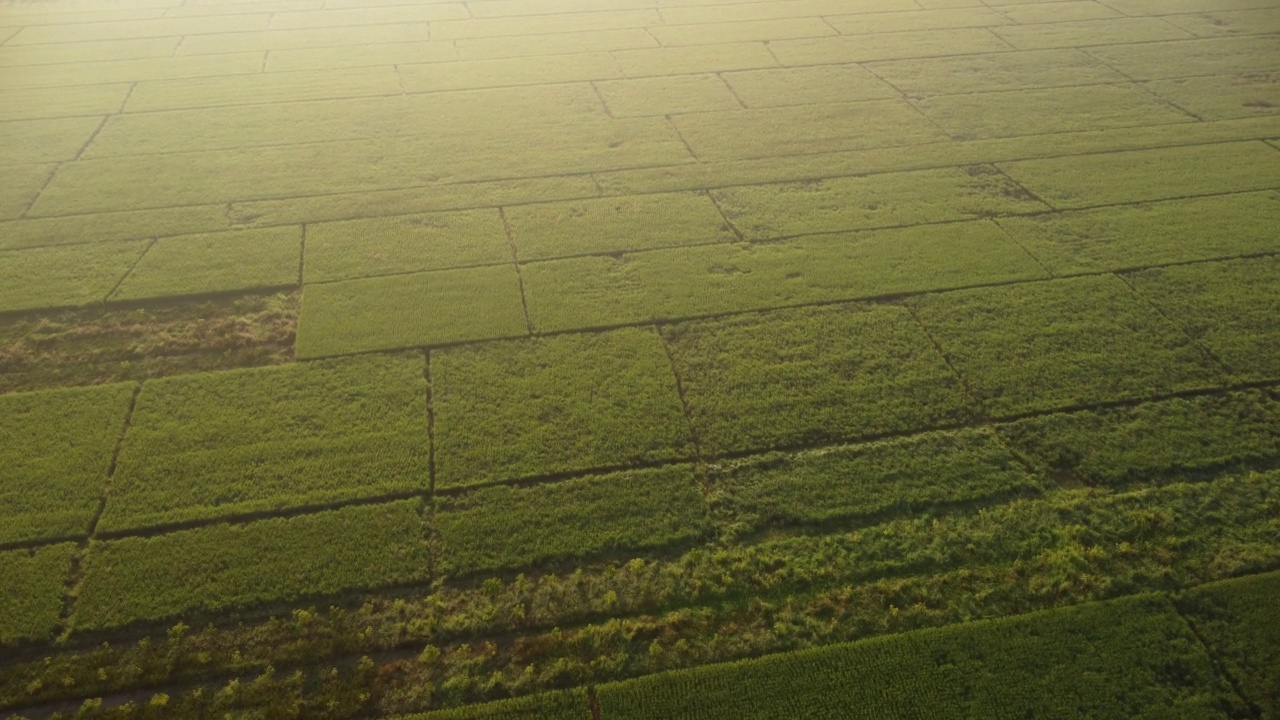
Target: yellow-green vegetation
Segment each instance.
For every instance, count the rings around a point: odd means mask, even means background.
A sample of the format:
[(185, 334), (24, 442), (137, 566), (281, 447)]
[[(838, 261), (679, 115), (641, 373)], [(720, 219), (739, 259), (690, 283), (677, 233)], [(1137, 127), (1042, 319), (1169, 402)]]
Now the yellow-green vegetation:
[(1227, 683), (1215, 675), (1210, 659), (1167, 598), (1156, 595), (1143, 596), (1008, 619), (957, 626), (721, 666), (711, 666), (598, 687), (602, 717), (614, 720), (661, 720), (674, 717), (721, 719), (748, 717), (862, 718), (907, 717), (1024, 717), (1159, 718), (1163, 717), (1230, 718), (1246, 709)]
[(0, 248), (4, 249), (123, 240), (136, 240), (230, 229), (225, 206), (207, 205), (196, 207), (163, 208), (151, 210), (97, 213), (87, 216), (80, 215), (45, 218), (32, 218), (0, 223)]
[(304, 288), (296, 352), (300, 358), (309, 358), (525, 335), (527, 330), (518, 275), (512, 264), (322, 283), (309, 283)]
[(505, 210), (518, 256), (522, 261), (578, 255), (607, 254), (655, 248), (732, 241), (735, 237), (710, 199), (704, 193), (668, 193), (517, 206)]
[(660, 115), (733, 109), (742, 107), (736, 97), (720, 77), (712, 74), (704, 74), (600, 81), (593, 83), (612, 116), (621, 117)]
[(1042, 214), (1028, 217), (1001, 217), (996, 221), (1055, 275), (1108, 271), (1278, 251), (1274, 228), (1280, 227), (1280, 191), (1263, 191)]
[(0, 158), (4, 158), (5, 164), (22, 164), (66, 161), (74, 159), (104, 120), (100, 117), (68, 117), (0, 122)]
[(1260, 142), (1238, 142), (1060, 157), (1000, 163), (999, 167), (1054, 208), (1066, 209), (1275, 188), (1280, 182), (1280, 153)]
[(792, 454), (775, 453), (734, 461), (724, 461), (711, 468), (712, 504), (725, 521), (735, 523), (734, 531), (764, 525), (814, 524), (880, 516), (890, 512), (926, 512), (930, 509), (1041, 489), (1041, 481), (1026, 471), (991, 430), (969, 430), (929, 433), (902, 439), (835, 447)]
[(165, 378), (144, 383), (124, 442), (100, 529), (112, 532), (150, 526), (420, 491), (429, 488), (425, 363), (420, 353), (401, 356), (373, 355), (304, 364)]
[[(0, 184), (0, 219), (6, 220), (21, 217), (36, 198), (48, 180), (56, 170), (57, 165), (43, 164), (30, 164), (5, 167), (5, 183)], [(5, 239), (8, 233), (0, 234), (0, 247), (14, 247), (13, 243)], [(8, 229), (12, 223), (2, 223), (0, 229)]]
[(1058, 479), (1105, 486), (1157, 483), (1210, 477), (1225, 470), (1254, 464), (1273, 463), (1280, 457), (1280, 404), (1256, 392), (1189, 398), (1181, 398), (1129, 407), (1032, 417), (998, 427), (1001, 434)]
[(100, 498), (104, 492), (113, 453), (122, 432), (135, 386), (129, 383), (96, 387), (0, 395), (0, 492), (0, 545), (39, 540), (56, 540), (86, 535), (99, 507)]
[(727, 452), (825, 443), (962, 422), (969, 417), (969, 401), (956, 377), (907, 310), (894, 306), (846, 305), (741, 316), (670, 326), (664, 330), (690, 411), (694, 431), (704, 452), (713, 455)]
[(82, 247), (76, 246), (0, 251), (0, 313), (41, 309), (78, 307), (102, 301), (111, 293), (151, 244), (147, 241), (100, 243)]
[(867, 100), (899, 97), (899, 92), (859, 65), (823, 65), (817, 66), (742, 71), (725, 73), (720, 75), (746, 107), (757, 108), (821, 103), (830, 101), (833, 88), (839, 88), (839, 98), (846, 100)]
[(890, 295), (1044, 277), (1045, 271), (990, 220), (799, 237), (776, 243), (741, 243), (657, 250), (610, 257), (575, 258), (526, 264), (521, 267), (531, 319), (536, 330), (544, 332), (597, 327)]
[(431, 363), (437, 489), (525, 477), (622, 466), (689, 457), (693, 452), (676, 382), (658, 334), (650, 329), (624, 329), (612, 332), (490, 343), (432, 352)]
[(953, 168), (718, 189), (711, 193), (727, 217), (750, 241), (817, 233), (946, 222), (1001, 215), (1038, 212), (1048, 209), (990, 165), (977, 165), (964, 168)]
[(431, 213), (308, 224), (306, 231), (304, 280), (309, 283), (511, 262), (512, 258), (500, 216), (494, 209), (446, 213)]
[(1120, 72), (1138, 80), (1214, 75), (1229, 73), (1274, 72), (1274, 55), (1280, 48), (1280, 40), (1273, 35), (1255, 35), (1253, 36), (1195, 39), (1091, 48), (1089, 53)]
[(0, 392), (4, 392), (143, 379), (181, 373), (285, 363), (292, 359), (292, 345), (298, 310), (297, 293), (283, 294), (254, 294), (165, 304), (161, 306), (91, 308), (75, 311), (59, 311), (17, 316), (0, 321)]
[(869, 63), (866, 67), (904, 92), (915, 95), (938, 95), (950, 93), (977, 93), (1028, 88), (1043, 88), (1092, 85), (1109, 82), (1123, 82), (1129, 79), (1084, 52), (1072, 48), (1015, 52), (1004, 51), (985, 54), (964, 54), (946, 57), (911, 60), (897, 60)]
[(691, 466), (679, 465), (626, 471), (527, 487), (496, 486), (474, 490), (462, 495), (441, 498), (437, 502), (435, 521), (443, 542), (441, 570), (454, 574), (535, 566), (544, 562), (587, 558), (604, 553), (612, 555), (691, 542), (706, 533), (706, 510)]
[(1255, 710), (1255, 717), (1271, 720), (1280, 716), (1280, 626), (1274, 621), (1280, 614), (1280, 573), (1269, 573), (1204, 585), (1182, 594), (1177, 600), (1177, 604), (1208, 649), (1222, 665), (1231, 681)]
[(22, 640), (44, 639), (51, 635), (60, 621), (67, 575), (70, 571), (72, 557), (78, 549), (73, 542), (54, 545), (49, 545), (33, 551), (19, 550), (0, 552), (0, 575), (5, 585), (5, 591), (0, 594), (0, 647)]
[(1166, 99), (1203, 120), (1216, 120), (1273, 115), (1280, 106), (1280, 73), (1245, 73), (1234, 75), (1181, 78), (1143, 83), (1144, 88)]
[(1102, 46), (1135, 43), (1144, 43), (1191, 38), (1190, 34), (1154, 17), (1138, 17), (1134, 18), (1112, 18), (1041, 23), (992, 28), (992, 32), (1018, 49), (1035, 49)]
[(1108, 275), (927, 295), (906, 301), (988, 412), (1000, 416), (1108, 401), (1146, 398), (1165, 393), (1212, 386), (1225, 380), (1222, 370), (1181, 331), (1118, 278)]
[(173, 296), (225, 293), (255, 289), (270, 289), (298, 285), (302, 232), (296, 227), (276, 227), (160, 239), (152, 246), (110, 297), (111, 301), (135, 300)]
[[(831, 37), (805, 38), (773, 41), (769, 43), (769, 50), (783, 66), (794, 66), (857, 63), (889, 59), (938, 57), (979, 53), (1008, 51), (1009, 45), (985, 29), (960, 27), (941, 29)], [(903, 3), (890, 3), (889, 9), (903, 10), (917, 8)], [(848, 11), (848, 6), (841, 6), (842, 11)]]
[(1155, 269), (1135, 274), (1131, 279), (1139, 291), (1226, 364), (1236, 376), (1248, 380), (1273, 379), (1280, 377), (1280, 329), (1275, 321), (1280, 315), (1280, 258), (1274, 256)]
[(404, 718), (400, 720), (588, 720), (592, 718), (586, 691), (579, 689), (553, 692), (491, 703), (429, 713)]
[(357, 506), (289, 518), (274, 518), (243, 524), (218, 524), (156, 536), (92, 542), (83, 563), (84, 578), (76, 590), (75, 628), (106, 628), (143, 620), (158, 620), (191, 610), (215, 611), (256, 603), (302, 599), (308, 596), (371, 589), (428, 579), (431, 561), (425, 541), (419, 499), (386, 504)]

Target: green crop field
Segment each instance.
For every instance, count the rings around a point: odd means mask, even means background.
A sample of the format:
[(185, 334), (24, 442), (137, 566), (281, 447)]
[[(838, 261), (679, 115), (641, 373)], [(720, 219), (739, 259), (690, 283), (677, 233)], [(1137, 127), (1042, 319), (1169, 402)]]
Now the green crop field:
[(0, 0), (0, 720), (745, 720), (947, 718), (978, 720), (1280, 720), (1280, 0)]

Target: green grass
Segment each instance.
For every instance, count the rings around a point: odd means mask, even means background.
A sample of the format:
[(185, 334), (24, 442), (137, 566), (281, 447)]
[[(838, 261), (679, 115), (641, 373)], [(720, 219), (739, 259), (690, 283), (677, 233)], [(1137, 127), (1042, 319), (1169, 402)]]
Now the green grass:
[(296, 352), (302, 358), (520, 336), (527, 334), (519, 281), (513, 265), (492, 266), (326, 283), (308, 283), (304, 289)]
[(500, 216), (493, 209), (369, 218), (312, 224), (306, 227), (305, 282), (328, 281), (511, 262), (511, 255)]
[(1261, 720), (1275, 720), (1280, 717), (1280, 623), (1275, 622), (1280, 615), (1280, 573), (1271, 573), (1233, 579), (1198, 587), (1184, 593), (1177, 599), (1177, 604), (1220, 665), (1240, 692), (1260, 713)]
[(688, 323), (665, 330), (690, 408), (693, 426), (706, 454), (832, 442), (957, 422), (969, 417), (969, 401), (954, 374), (907, 311), (899, 307), (852, 305), (793, 310)]
[(1154, 594), (988, 622), (974, 623), (724, 665), (713, 665), (598, 687), (603, 717), (618, 720), (682, 718), (875, 718), (898, 717), (965, 718), (1083, 717), (1120, 720), (1171, 718), (1230, 718), (1244, 709), (1223, 681), (1216, 677), (1209, 658), (1166, 598)]
[(498, 486), (478, 489), (463, 495), (438, 499), (435, 520), (443, 541), (442, 566), (446, 573), (456, 574), (525, 567), (545, 562), (587, 558), (604, 553), (619, 553), (658, 548), (696, 540), (706, 532), (706, 510), (691, 466), (682, 465), (620, 472), (528, 487)]
[(1280, 257), (1267, 257), (1154, 269), (1132, 275), (1132, 281), (1140, 293), (1146, 297), (1225, 363), (1237, 377), (1247, 380), (1274, 379), (1280, 377), (1280, 327), (1275, 320), (1280, 314), (1280, 294), (1275, 290), (1280, 282)]
[(1280, 226), (1280, 191), (1264, 191), (1044, 214), (1030, 217), (1002, 217), (997, 222), (1055, 275), (1115, 270), (1211, 259), (1276, 250), (1275, 227)]
[(590, 720), (592, 716), (585, 690), (581, 688), (570, 689), (447, 710), (400, 718), (397, 720)]
[(937, 506), (1041, 489), (1041, 481), (1027, 472), (990, 430), (960, 430), (866, 444), (842, 446), (793, 454), (774, 454), (724, 462), (712, 468), (712, 506), (727, 514), (731, 521), (747, 525), (820, 523), (874, 516), (891, 511), (918, 512)]
[(803, 236), (779, 243), (716, 245), (625, 254), (619, 257), (593, 257), (531, 263), (521, 266), (530, 315), (536, 329), (545, 332), (780, 307), (1043, 277), (1043, 269), (989, 220), (825, 235)]
[(1224, 380), (1221, 370), (1184, 334), (1114, 276), (1100, 276), (921, 296), (907, 301), (971, 389), (992, 415), (1001, 416), (1105, 401), (1144, 398), (1159, 394), (1214, 385)]
[(146, 254), (109, 299), (115, 301), (229, 292), (256, 289), (298, 285), (302, 233), (298, 227), (275, 227), (160, 239)]
[(0, 312), (77, 307), (104, 300), (143, 254), (150, 243), (143, 241), (101, 243), (85, 246), (35, 248), (0, 252)]
[(970, 94), (930, 96), (916, 101), (915, 106), (957, 140), (972, 140), (1151, 125), (1195, 121), (1194, 117), (1177, 109), (1133, 84), (1113, 84), (1070, 88), (1026, 89)]
[(692, 449), (674, 376), (658, 335), (652, 330), (626, 329), (607, 333), (563, 336), (477, 345), (434, 352), (431, 357), (435, 421), (437, 487), (451, 487), (500, 480), (688, 457)]
[(0, 543), (70, 538), (87, 533), (105, 487), (114, 449), (122, 430), (135, 385), (121, 384), (0, 396), (0, 482)]
[(111, 531), (421, 490), (429, 488), (425, 366), (422, 355), (393, 356), (371, 355), (340, 360), (174, 377), (146, 382), (128, 430), (100, 529)]
[(1230, 468), (1273, 462), (1280, 457), (1280, 405), (1254, 392), (1192, 398), (1179, 398), (1131, 407), (1086, 411), (1029, 418), (999, 427), (999, 433), (1051, 472), (1094, 485), (1109, 486), (1203, 478)]
[(78, 551), (74, 542), (45, 546), (36, 550), (17, 550), (0, 553), (0, 574), (6, 589), (0, 595), (0, 647), (21, 640), (47, 639), (58, 625), (63, 607), (63, 598), (73, 555)]
[(667, 193), (516, 206), (505, 209), (520, 260), (542, 259), (576, 255), (605, 254), (664, 247), (731, 241), (736, 238), (710, 199), (703, 193)]
[(950, 168), (720, 189), (712, 191), (712, 196), (747, 239), (758, 240), (816, 233), (942, 222), (1045, 210), (1046, 206), (1028, 196), (1006, 177), (987, 164), (963, 168)]
[(376, 588), (428, 579), (430, 563), (419, 513), (421, 501), (407, 500), (389, 504), (356, 506), (298, 517), (270, 519), (239, 525), (221, 524), (156, 536), (92, 542), (83, 565), (84, 579), (77, 591), (74, 626), (82, 630), (120, 626), (136, 621), (162, 619), (193, 611), (219, 611), (271, 601), (291, 601), (310, 596)]
[(1258, 141), (1249, 141), (1070, 156), (999, 163), (999, 167), (1054, 208), (1065, 209), (1257, 190), (1271, 189), (1280, 184), (1280, 153)]

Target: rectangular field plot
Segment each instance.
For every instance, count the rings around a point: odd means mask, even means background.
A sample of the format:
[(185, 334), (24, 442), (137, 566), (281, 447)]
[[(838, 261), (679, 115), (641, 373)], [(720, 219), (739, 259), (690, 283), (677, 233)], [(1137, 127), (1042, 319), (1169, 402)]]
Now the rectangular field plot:
[(722, 463), (712, 468), (713, 505), (730, 515), (731, 521), (747, 525), (824, 523), (896, 511), (913, 512), (935, 506), (979, 500), (1040, 489), (1042, 482), (1025, 471), (990, 430), (962, 430), (954, 432), (931, 433), (904, 439), (821, 449), (792, 455), (775, 454)]
[(913, 101), (920, 111), (958, 140), (973, 140), (1188, 122), (1196, 121), (1195, 117), (1170, 105), (1133, 84), (1115, 84), (1081, 87), (1004, 91), (974, 94), (932, 96)]
[(722, 161), (900, 146), (947, 140), (944, 134), (900, 98), (857, 102), (697, 113), (674, 116), (672, 121), (697, 158), (704, 161)]
[(1032, 198), (989, 164), (952, 168), (717, 189), (710, 192), (726, 216), (751, 241), (808, 234), (954, 221), (1001, 215), (1039, 212), (1048, 207)]
[[(5, 182), (0, 185), (0, 219), (10, 220), (21, 217), (36, 198), (46, 183), (51, 178), (58, 166), (50, 164), (28, 164), (28, 165), (5, 167)], [(12, 247), (13, 243), (5, 239), (0, 239), (0, 247)]]
[(992, 414), (999, 416), (1112, 400), (1144, 398), (1157, 394), (1217, 385), (1225, 380), (1221, 369), (1182, 332), (1114, 276), (1101, 276), (921, 296), (907, 301), (968, 385)]
[(0, 252), (0, 312), (79, 307), (104, 300), (151, 244), (148, 240), (77, 246), (22, 249)]
[(998, 427), (998, 432), (1049, 472), (1068, 483), (1081, 482), (1095, 486), (1119, 486), (1199, 479), (1237, 468), (1268, 464), (1280, 457), (1280, 406), (1253, 392), (1191, 398), (1179, 398), (1132, 407), (1049, 415), (1025, 419)]
[(1275, 59), (1280, 51), (1280, 38), (1273, 35), (1196, 39), (1090, 48), (1089, 54), (1126, 75), (1139, 80), (1276, 71)]
[(711, 200), (704, 193), (667, 193), (515, 206), (505, 210), (519, 258), (529, 260), (593, 254), (606, 254), (674, 246), (702, 244), (734, 240), (735, 236)]
[(950, 56), (990, 52), (1007, 51), (1009, 46), (984, 28), (953, 28), (948, 29), (781, 40), (769, 43), (769, 48), (782, 66), (796, 66), (859, 63), (871, 61)]
[(323, 283), (308, 283), (304, 289), (297, 344), (298, 357), (307, 358), (526, 335), (527, 329), (519, 281), (514, 264), (499, 265)]
[(0, 486), (0, 544), (67, 538), (87, 534), (103, 493), (114, 449), (122, 433), (135, 385), (121, 384), (0, 396)]
[(1240, 693), (1261, 711), (1261, 718), (1280, 717), (1280, 624), (1275, 621), (1280, 615), (1280, 573), (1272, 572), (1203, 585), (1182, 594), (1176, 603)]
[(1280, 257), (1264, 257), (1154, 269), (1134, 274), (1131, 279), (1138, 290), (1225, 363), (1239, 377), (1250, 381), (1280, 378), (1280, 328), (1275, 320), (1280, 316)]
[(0, 576), (3, 580), (4, 592), (0, 594), (0, 647), (22, 640), (45, 639), (52, 634), (59, 622), (73, 555), (78, 551), (74, 542), (47, 546), (34, 551), (20, 550), (0, 552)]
[(952, 93), (974, 93), (1126, 82), (1128, 78), (1081, 51), (1068, 49), (1010, 52), (1005, 51), (973, 55), (868, 63), (867, 68), (904, 92), (913, 95), (938, 95)]
[(867, 719), (899, 718), (1050, 717), (1133, 718), (1135, 707), (1150, 711), (1150, 717), (1178, 717), (1226, 720), (1242, 710), (1242, 703), (1215, 674), (1211, 661), (1166, 598), (1146, 595), (998, 620), (968, 623), (746, 661), (672, 672), (597, 687), (603, 717), (613, 720), (665, 720), (676, 717), (730, 720), (747, 717)]
[[(127, 84), (107, 84), (75, 88), (72, 92), (64, 88), (46, 88), (11, 91), (0, 91), (0, 121), (57, 118), (80, 116), (98, 116), (89, 127), (89, 133), (98, 128), (103, 116), (119, 111), (131, 85)], [(90, 138), (87, 134), (71, 150), (71, 157)], [(16, 162), (7, 152), (3, 155), (8, 163)], [(65, 128), (74, 134), (74, 124)], [(8, 129), (9, 125), (0, 125), (0, 129)], [(12, 68), (6, 68), (5, 72), (12, 72)], [(67, 142), (75, 142), (73, 137)], [(14, 138), (5, 138), (8, 142)]]
[(0, 122), (0, 162), (6, 165), (65, 161), (74, 159), (80, 150), (91, 138), (103, 121), (100, 116), (50, 118)]
[(741, 105), (723, 81), (715, 74), (688, 75), (603, 81), (593, 82), (611, 115), (617, 117), (656, 116), (697, 112), (738, 109)]
[(158, 239), (110, 297), (109, 302), (296, 286), (299, 281), (302, 236), (300, 227), (288, 226)]
[(591, 720), (592, 714), (586, 692), (581, 687), (570, 690), (553, 692), (452, 709), (405, 717), (398, 720)]
[(115, 212), (57, 217), (23, 219), (0, 223), (0, 249), (9, 249), (128, 240), (144, 240), (149, 238), (217, 231), (231, 228), (225, 205), (204, 205), (137, 211)]
[(495, 209), (368, 218), (308, 224), (306, 232), (305, 282), (319, 282), (510, 262), (512, 258), (502, 221)]
[(715, 245), (626, 254), (619, 257), (592, 257), (530, 263), (521, 266), (530, 313), (535, 329), (546, 332), (845, 300), (1043, 277), (1045, 271), (990, 220), (824, 235), (804, 236), (778, 243)]
[(493, 343), (431, 353), (438, 488), (682, 458), (693, 453), (674, 376), (658, 335), (652, 330), (626, 329), (612, 332)]
[(1185, 78), (1148, 82), (1143, 85), (1149, 91), (1164, 98), (1204, 120), (1217, 120), (1276, 115), (1280, 110), (1280, 72), (1248, 73), (1238, 75)]
[(1144, 43), (1191, 38), (1189, 33), (1157, 18), (1111, 18), (1054, 22), (993, 28), (992, 32), (1014, 47), (1021, 50), (1112, 45), (1127, 43)]
[(79, 587), (73, 622), (77, 629), (107, 628), (139, 621), (164, 619), (192, 611), (217, 611), (274, 601), (291, 601), (311, 596), (377, 588), (426, 580), (429, 576), (430, 560), (425, 541), (419, 499), (393, 503), (357, 506), (289, 518), (278, 518), (237, 525), (221, 524), (156, 536), (92, 542), (84, 564), (84, 578)]
[(665, 328), (692, 417), (694, 429), (704, 451), (710, 454), (824, 443), (959, 422), (969, 417), (969, 402), (959, 382), (919, 326), (904, 308), (891, 306), (868, 307), (853, 305), (794, 310), (689, 323)]
[(702, 536), (708, 529), (706, 507), (699, 491), (692, 466), (682, 465), (620, 472), (528, 487), (495, 486), (437, 500), (435, 520), (443, 542), (442, 565), (444, 572), (457, 575), (481, 571), (518, 568), (544, 562), (585, 558), (605, 553), (614, 554), (690, 542)]
[(1055, 208), (1065, 209), (1267, 189), (1280, 188), (1280, 155), (1261, 142), (1235, 142), (1018, 161), (998, 164), (1008, 174)]
[(421, 355), (372, 356), (259, 369), (182, 376), (146, 382), (120, 453), (118, 468), (99, 529), (112, 532), (150, 526), (425, 490), (429, 487), (425, 363)]
[(1238, 255), (1280, 251), (1276, 228), (1280, 226), (1280, 191), (1263, 191), (1052, 213), (1026, 217), (1002, 217), (996, 221), (1035, 258), (1057, 276), (1231, 257)]
[(741, 71), (722, 74), (723, 79), (747, 108), (758, 108), (896, 98), (901, 96), (900, 92), (860, 66), (851, 65), (826, 65)]

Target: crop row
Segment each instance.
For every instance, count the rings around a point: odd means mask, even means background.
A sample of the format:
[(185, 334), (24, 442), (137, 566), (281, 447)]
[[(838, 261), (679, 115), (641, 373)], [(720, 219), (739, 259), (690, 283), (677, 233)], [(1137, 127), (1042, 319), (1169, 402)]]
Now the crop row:
[(577, 473), (788, 448), (827, 445), (969, 423), (985, 417), (1009, 418), (1269, 380), (1280, 376), (1280, 338), (1272, 324), (1280, 259), (1260, 258), (1150, 270), (1129, 278), (1142, 294), (1112, 275), (919, 296), (898, 304), (821, 306), (641, 328), (488, 343), (432, 351), (429, 371), (421, 354), (360, 356), (287, 366), (165, 378), (145, 382), (130, 414), (131, 385), (117, 385), (2, 396), (0, 424), (14, 441), (3, 447), (6, 508), (0, 543), (26, 543), (84, 536), (95, 517), (120, 432), (129, 420), (97, 531), (107, 534), (365, 499)]
[[(755, 543), (699, 547), (667, 560), (624, 559), (585, 565), (572, 572), (490, 579), (480, 585), (449, 583), (396, 599), (372, 600), (356, 611), (296, 612), (261, 625), (214, 627), (189, 635), (180, 624), (163, 643), (103, 647), (7, 668), (0, 676), (0, 707), (213, 677), (302, 663), (308, 666), (389, 649), (422, 651), (415, 660), (399, 652), (364, 690), (384, 713), (436, 707), (625, 677), (980, 618), (1000, 616), (1153, 590), (1169, 590), (1280, 566), (1280, 551), (1275, 542), (1280, 472), (1226, 474), (1210, 481), (1177, 482), (1116, 492), (1108, 489), (1060, 490), (972, 512), (925, 514), (825, 535), (770, 535)], [(211, 554), (185, 561), (175, 544), (165, 559), (180, 572), (202, 572), (225, 565)], [(254, 579), (268, 589), (291, 582), (289, 566), (282, 561)], [(240, 555), (234, 578), (255, 573)], [(202, 579), (192, 586), (214, 593), (218, 589)], [(169, 572), (156, 560), (145, 564), (155, 572)], [(491, 643), (486, 638), (511, 636), (513, 642)], [(142, 574), (131, 582), (154, 583)], [(308, 552), (320, 552), (312, 536)]]

